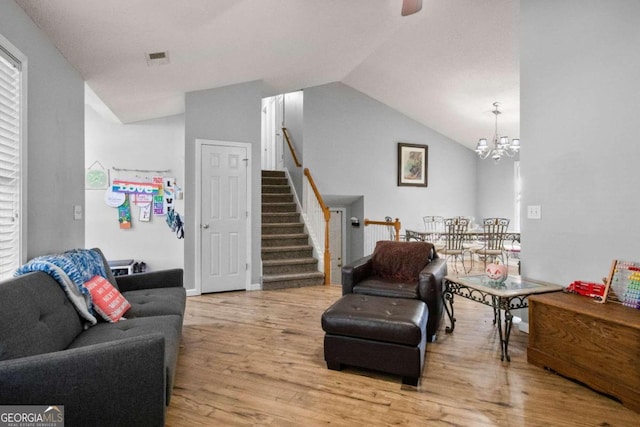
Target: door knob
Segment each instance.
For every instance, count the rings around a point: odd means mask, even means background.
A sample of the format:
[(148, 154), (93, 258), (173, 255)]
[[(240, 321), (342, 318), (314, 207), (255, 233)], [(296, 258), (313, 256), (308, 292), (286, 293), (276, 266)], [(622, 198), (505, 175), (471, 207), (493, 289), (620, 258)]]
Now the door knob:
[(209, 224), (203, 224), (202, 227), (203, 229), (207, 229), (209, 228)]

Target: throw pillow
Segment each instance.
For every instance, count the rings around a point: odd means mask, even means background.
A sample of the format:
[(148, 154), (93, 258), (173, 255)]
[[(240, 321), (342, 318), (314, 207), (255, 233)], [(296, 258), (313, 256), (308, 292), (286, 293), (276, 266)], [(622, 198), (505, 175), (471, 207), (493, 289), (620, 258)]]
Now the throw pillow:
[(96, 275), (84, 284), (89, 291), (93, 301), (94, 308), (104, 320), (114, 323), (119, 321), (125, 313), (131, 306), (129, 302), (122, 295), (108, 280), (101, 276)]
[(408, 242), (386, 241), (378, 241), (372, 257), (372, 268), (373, 274), (385, 278), (392, 279), (396, 279), (408, 282), (413, 282), (418, 280), (418, 276), (421, 270), (429, 263), (432, 256), (433, 244), (426, 242)]

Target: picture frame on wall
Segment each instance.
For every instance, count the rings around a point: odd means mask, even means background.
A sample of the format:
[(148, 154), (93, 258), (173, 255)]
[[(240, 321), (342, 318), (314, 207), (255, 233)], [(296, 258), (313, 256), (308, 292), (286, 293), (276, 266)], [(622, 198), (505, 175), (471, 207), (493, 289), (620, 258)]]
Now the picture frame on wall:
[(402, 143), (398, 143), (398, 169), (397, 186), (405, 186), (428, 187), (428, 146), (415, 144)]

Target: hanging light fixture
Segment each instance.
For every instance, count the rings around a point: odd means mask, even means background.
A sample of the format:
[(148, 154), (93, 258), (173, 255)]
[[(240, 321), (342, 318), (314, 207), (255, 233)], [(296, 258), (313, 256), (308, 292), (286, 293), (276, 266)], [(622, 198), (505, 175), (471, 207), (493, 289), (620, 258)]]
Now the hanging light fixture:
[(508, 136), (500, 136), (498, 132), (498, 115), (502, 113), (498, 109), (500, 102), (493, 102), (494, 109), (492, 112), (495, 116), (495, 131), (493, 139), (493, 147), (489, 146), (486, 138), (481, 138), (478, 142), (475, 151), (481, 159), (485, 159), (491, 157), (497, 165), (502, 156), (513, 157), (519, 152), (520, 146), (520, 139), (514, 139), (510, 142)]

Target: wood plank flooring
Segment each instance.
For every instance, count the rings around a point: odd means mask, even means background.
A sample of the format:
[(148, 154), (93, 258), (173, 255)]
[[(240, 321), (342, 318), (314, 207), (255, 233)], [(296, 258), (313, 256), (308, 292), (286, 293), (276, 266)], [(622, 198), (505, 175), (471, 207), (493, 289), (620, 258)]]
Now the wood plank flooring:
[(323, 355), (323, 333), (320, 322), (321, 313), (341, 295), (340, 286), (333, 285), (292, 289), (214, 294), (188, 298), (179, 362), (173, 394), (167, 414), (168, 426), (436, 426), (640, 426), (640, 415), (586, 387), (527, 363), (526, 358), (527, 335), (513, 327), (510, 346), (511, 362), (500, 362), (498, 330), (492, 323), (491, 308), (460, 298), (455, 300), (457, 322), (455, 332), (449, 336), (440, 330), (437, 342), (428, 344), (424, 371), (418, 387), (403, 386), (400, 377), (354, 368), (337, 371), (327, 370)]

